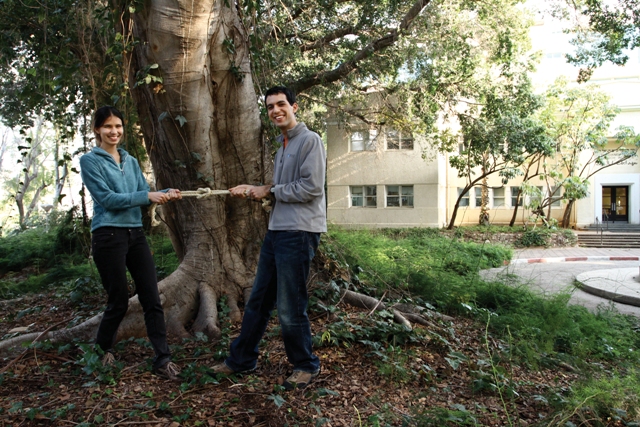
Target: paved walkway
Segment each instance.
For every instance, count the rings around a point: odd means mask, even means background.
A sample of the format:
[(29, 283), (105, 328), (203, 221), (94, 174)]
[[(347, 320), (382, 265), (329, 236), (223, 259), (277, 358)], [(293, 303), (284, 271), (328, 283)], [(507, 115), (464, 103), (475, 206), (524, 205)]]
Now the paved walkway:
[(513, 283), (513, 275), (519, 276), (520, 282), (544, 294), (566, 292), (571, 294), (570, 302), (583, 305), (594, 310), (603, 305), (612, 305), (622, 313), (640, 316), (640, 249), (569, 247), (571, 248), (540, 248), (516, 250), (510, 265), (481, 272), (484, 278), (495, 280), (502, 280), (508, 283)]

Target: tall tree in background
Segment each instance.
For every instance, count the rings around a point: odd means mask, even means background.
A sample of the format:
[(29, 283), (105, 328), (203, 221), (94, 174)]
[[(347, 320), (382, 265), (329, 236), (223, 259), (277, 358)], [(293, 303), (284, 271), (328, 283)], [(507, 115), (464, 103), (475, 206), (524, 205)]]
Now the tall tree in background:
[(548, 135), (555, 143), (555, 153), (545, 164), (545, 178), (551, 182), (550, 187), (563, 189), (563, 198), (567, 201), (561, 225), (565, 228), (569, 226), (572, 209), (576, 201), (587, 196), (588, 179), (601, 170), (627, 161), (636, 156), (640, 145), (640, 139), (631, 128), (621, 128), (614, 139), (609, 139), (610, 124), (618, 113), (617, 107), (609, 103), (609, 97), (596, 86), (570, 87), (566, 79), (560, 78), (547, 90), (545, 107), (540, 111), (540, 119), (545, 125)]
[[(119, 104), (123, 102), (117, 73), (110, 71), (113, 64), (121, 60), (121, 73), (126, 76), (138, 116), (138, 122), (159, 186), (191, 190), (201, 187), (220, 189), (244, 182), (270, 182), (271, 146), (266, 142), (260, 119), (261, 93), (274, 83), (283, 83), (297, 90), (305, 114), (301, 119), (318, 128), (327, 108), (337, 108), (345, 117), (354, 116), (367, 104), (367, 94), (375, 90), (387, 99), (370, 120), (420, 131), (432, 131), (440, 113), (475, 94), (473, 75), (488, 60), (507, 64), (513, 57), (513, 47), (524, 31), (521, 16), (512, 1), (415, 0), (372, 3), (368, 0), (298, 0), (274, 3), (258, 0), (239, 3), (222, 0), (167, 0), (148, 2), (105, 2), (58, 0), (63, 27), (52, 34), (70, 37), (67, 44), (79, 48), (60, 50), (78, 62), (76, 77), (69, 77), (68, 87), (78, 78), (77, 92), (96, 103), (103, 102), (102, 88), (113, 87)], [(160, 284), (169, 330), (180, 335), (187, 334), (183, 325), (195, 318), (193, 329), (215, 337), (218, 333), (216, 303), (226, 295), (234, 321), (240, 319), (238, 304), (251, 286), (261, 238), (266, 228), (266, 215), (257, 203), (219, 197), (197, 200), (189, 199), (163, 207), (163, 214), (181, 263), (177, 271)], [(134, 303), (120, 329), (120, 337), (143, 335), (140, 306)], [(95, 318), (78, 327), (57, 333), (56, 338), (91, 336), (99, 319)], [(8, 48), (13, 56), (30, 37), (26, 28)], [(42, 59), (33, 53), (38, 47), (25, 45), (34, 63), (51, 60), (41, 48)], [(86, 20), (64, 21), (64, 16), (76, 8)], [(39, 69), (33, 79), (23, 73), (25, 84), (38, 85)], [(30, 2), (9, 2), (17, 8)], [(34, 15), (27, 6), (21, 12)], [(46, 108), (46, 101), (36, 107)]]
[[(497, 175), (502, 177), (504, 183), (518, 174), (520, 167), (543, 154), (550, 154), (550, 144), (544, 133), (544, 129), (540, 123), (533, 119), (532, 114), (540, 107), (540, 101), (532, 92), (525, 75), (519, 74), (514, 79), (497, 86), (493, 83), (486, 83), (487, 92), (478, 97), (470, 108), (458, 114), (463, 145), (462, 151), (449, 157), (450, 166), (458, 171), (458, 176), (466, 179), (466, 184), (460, 191), (449, 220), (448, 229), (454, 228), (461, 199), (475, 186), (490, 176)], [(459, 139), (457, 134), (443, 132), (438, 135), (439, 149), (443, 152), (451, 153), (457, 147)]]
[(27, 228), (27, 222), (41, 200), (43, 190), (51, 184), (49, 173), (45, 164), (49, 155), (47, 143), (50, 139), (49, 130), (42, 119), (37, 119), (31, 129), (21, 132), (22, 139), (16, 139), (17, 147), (20, 154), (18, 175), (5, 184), (14, 190), (12, 195), (17, 207), (19, 216), (18, 221), (19, 227), (23, 230)]

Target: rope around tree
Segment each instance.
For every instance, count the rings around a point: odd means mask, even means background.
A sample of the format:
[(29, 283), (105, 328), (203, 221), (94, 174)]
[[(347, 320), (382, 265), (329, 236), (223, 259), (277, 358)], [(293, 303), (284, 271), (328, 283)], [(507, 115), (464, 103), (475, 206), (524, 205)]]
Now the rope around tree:
[[(197, 190), (193, 190), (181, 191), (182, 197), (194, 197), (198, 199), (201, 199), (216, 195), (226, 195), (230, 194), (230, 190), (213, 190), (209, 188), (198, 188)], [(158, 205), (157, 203), (152, 203), (149, 208), (149, 215), (151, 219), (151, 226), (154, 227), (160, 225), (161, 222), (156, 219), (156, 209)], [(263, 198), (262, 201), (262, 206), (265, 210), (269, 211), (271, 204), (271, 200), (268, 198)]]

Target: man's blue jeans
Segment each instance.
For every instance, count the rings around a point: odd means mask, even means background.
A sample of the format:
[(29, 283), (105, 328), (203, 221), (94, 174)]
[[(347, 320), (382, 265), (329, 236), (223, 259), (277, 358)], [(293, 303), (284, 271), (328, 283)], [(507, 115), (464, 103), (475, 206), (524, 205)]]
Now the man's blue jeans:
[(274, 231), (268, 230), (261, 249), (257, 272), (249, 300), (246, 304), (240, 334), (231, 344), (230, 355), (225, 362), (230, 368), (237, 372), (254, 369), (257, 364), (258, 346), (265, 331), (273, 309), (277, 305), (278, 315), (287, 356), (294, 369), (307, 372), (315, 372), (319, 370), (320, 364), (318, 357), (313, 354), (310, 324), (307, 314), (308, 297), (306, 285), (310, 270), (310, 265), (319, 244), (320, 234), (302, 231)]

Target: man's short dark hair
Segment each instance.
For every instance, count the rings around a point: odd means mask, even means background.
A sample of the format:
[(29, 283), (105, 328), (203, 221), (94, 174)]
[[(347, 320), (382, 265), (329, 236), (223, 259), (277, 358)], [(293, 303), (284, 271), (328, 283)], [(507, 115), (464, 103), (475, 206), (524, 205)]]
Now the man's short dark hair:
[(296, 102), (296, 97), (293, 91), (286, 87), (282, 86), (274, 86), (266, 91), (265, 96), (265, 105), (268, 96), (279, 94), (284, 94), (287, 100), (292, 107)]

